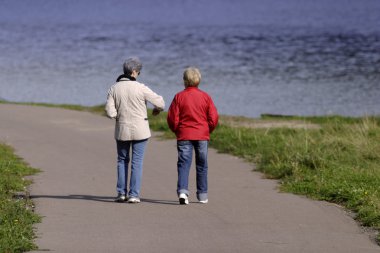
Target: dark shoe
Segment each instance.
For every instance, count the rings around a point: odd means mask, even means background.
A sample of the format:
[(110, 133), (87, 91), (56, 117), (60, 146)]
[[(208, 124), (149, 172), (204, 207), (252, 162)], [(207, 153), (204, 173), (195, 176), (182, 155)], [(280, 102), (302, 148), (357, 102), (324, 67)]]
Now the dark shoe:
[(115, 200), (115, 202), (125, 202), (127, 199), (125, 194), (122, 194), (120, 192)]

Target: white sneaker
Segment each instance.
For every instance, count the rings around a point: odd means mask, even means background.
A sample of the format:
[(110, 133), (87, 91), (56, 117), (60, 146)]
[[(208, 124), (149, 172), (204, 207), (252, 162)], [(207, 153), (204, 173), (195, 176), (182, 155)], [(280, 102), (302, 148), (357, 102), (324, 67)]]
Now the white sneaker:
[(207, 204), (208, 203), (208, 199), (204, 200), (200, 200), (199, 203), (203, 204)]
[(184, 193), (180, 193), (179, 198), (179, 203), (182, 205), (188, 205), (189, 203), (188, 196)]
[(130, 203), (140, 203), (140, 199), (136, 197), (130, 197), (127, 202)]

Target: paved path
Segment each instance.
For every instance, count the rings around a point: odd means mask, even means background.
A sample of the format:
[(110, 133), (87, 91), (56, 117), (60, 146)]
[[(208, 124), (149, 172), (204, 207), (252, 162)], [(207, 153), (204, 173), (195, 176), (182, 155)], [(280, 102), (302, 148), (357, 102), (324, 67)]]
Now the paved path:
[[(176, 185), (176, 154), (175, 141), (162, 141), (152, 138), (149, 142), (145, 161), (142, 188), (142, 204), (124, 204), (114, 203), (116, 174), (115, 167), (116, 149), (113, 137), (113, 122), (106, 118), (86, 113), (59, 109), (0, 104), (0, 142), (5, 142), (15, 147), (16, 153), (25, 159), (33, 167), (40, 168), (44, 171), (33, 178), (35, 182), (31, 188), (31, 194), (36, 205), (36, 211), (43, 216), (43, 222), (38, 225), (37, 242), (41, 251), (48, 250), (55, 252), (113, 252), (145, 253), (198, 252), (250, 252), (293, 252), (351, 252), (355, 253), (380, 252), (380, 248), (370, 239), (344, 211), (334, 205), (322, 202), (312, 201), (302, 197), (277, 192), (275, 181), (262, 179), (261, 173), (252, 172), (253, 166), (231, 156), (219, 154), (210, 149), (209, 158), (209, 204), (204, 205), (196, 203), (194, 195), (194, 184), (191, 185), (191, 203), (187, 206), (178, 205), (175, 189)], [(190, 175), (194, 183), (194, 172)]]

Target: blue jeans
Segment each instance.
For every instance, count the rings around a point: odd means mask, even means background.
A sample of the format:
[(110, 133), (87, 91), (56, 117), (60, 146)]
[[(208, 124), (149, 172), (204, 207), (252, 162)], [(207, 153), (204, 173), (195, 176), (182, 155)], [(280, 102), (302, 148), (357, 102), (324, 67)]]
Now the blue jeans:
[[(139, 197), (143, 167), (143, 161), (145, 149), (148, 139), (133, 141), (117, 141), (117, 152), (118, 156), (117, 161), (117, 192), (123, 194), (128, 194), (129, 197)], [(129, 193), (127, 190), (128, 174), (128, 166), (130, 159), (130, 149), (132, 146), (132, 153), (131, 172), (129, 188), (130, 187)]]
[(188, 181), (190, 169), (192, 162), (193, 148), (195, 152), (196, 166), (196, 174), (197, 196), (198, 200), (204, 200), (208, 199), (208, 177), (207, 179), (208, 171), (208, 164), (207, 160), (208, 148), (208, 141), (187, 140), (185, 141), (177, 141), (178, 158), (177, 167), (178, 173), (177, 194), (184, 193), (188, 195), (189, 194), (188, 185)]

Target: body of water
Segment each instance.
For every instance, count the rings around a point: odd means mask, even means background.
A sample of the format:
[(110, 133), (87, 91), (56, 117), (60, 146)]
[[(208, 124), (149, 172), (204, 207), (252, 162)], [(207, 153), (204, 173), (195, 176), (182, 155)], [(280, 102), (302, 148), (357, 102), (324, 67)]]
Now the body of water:
[(139, 56), (143, 62), (143, 71), (139, 79), (165, 98), (168, 107), (174, 95), (183, 88), (182, 75), (184, 68), (191, 65), (200, 67), (203, 78), (200, 88), (210, 93), (221, 114), (240, 115), (258, 118), (262, 113), (293, 115), (316, 115), (337, 114), (355, 116), (370, 114), (380, 114), (380, 0), (318, 0), (197, 0), (143, 0), (139, 1), (61, 0), (0, 0), (0, 99), (24, 102), (68, 103), (86, 105), (97, 105), (105, 102), (107, 91), (121, 72), (123, 61), (130, 56)]

